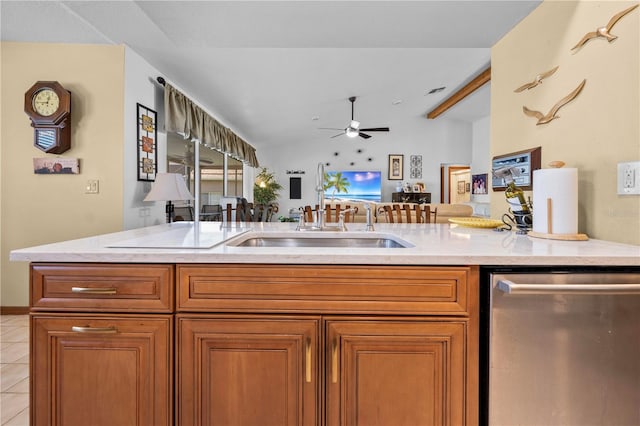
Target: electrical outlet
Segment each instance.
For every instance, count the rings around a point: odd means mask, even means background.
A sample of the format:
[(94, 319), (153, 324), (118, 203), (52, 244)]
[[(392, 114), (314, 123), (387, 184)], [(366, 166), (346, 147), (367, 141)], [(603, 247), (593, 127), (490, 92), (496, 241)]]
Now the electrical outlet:
[(618, 163), (617, 183), (617, 193), (620, 195), (633, 195), (640, 194), (640, 161), (631, 162)]
[(99, 192), (99, 181), (97, 180), (88, 180), (85, 189), (85, 193), (88, 194), (98, 194)]

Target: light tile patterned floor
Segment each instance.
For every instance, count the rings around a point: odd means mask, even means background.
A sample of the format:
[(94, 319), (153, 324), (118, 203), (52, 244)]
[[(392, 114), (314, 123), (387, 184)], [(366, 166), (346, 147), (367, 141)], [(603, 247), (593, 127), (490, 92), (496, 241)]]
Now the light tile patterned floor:
[(0, 426), (29, 426), (29, 315), (1, 315), (0, 320)]

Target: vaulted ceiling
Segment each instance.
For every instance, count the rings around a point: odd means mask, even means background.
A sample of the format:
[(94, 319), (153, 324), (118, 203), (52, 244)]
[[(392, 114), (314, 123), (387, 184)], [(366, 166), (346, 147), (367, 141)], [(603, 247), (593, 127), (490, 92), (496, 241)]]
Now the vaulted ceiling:
[[(332, 133), (319, 127), (346, 127), (351, 114), (348, 96), (357, 96), (355, 117), (366, 127), (401, 125), (404, 118), (423, 116), (487, 67), (490, 61), (490, 47), (539, 4), (539, 0), (489, 1), (181, 1), (125, 1), (0, 1), (1, 36), (3, 41), (116, 44), (126, 44), (160, 71), (163, 77), (181, 89), (257, 148), (306, 140), (327, 140)], [(444, 114), (442, 118), (472, 121), (489, 114), (489, 90), (486, 86)], [(444, 91), (429, 95), (428, 90), (444, 86)]]

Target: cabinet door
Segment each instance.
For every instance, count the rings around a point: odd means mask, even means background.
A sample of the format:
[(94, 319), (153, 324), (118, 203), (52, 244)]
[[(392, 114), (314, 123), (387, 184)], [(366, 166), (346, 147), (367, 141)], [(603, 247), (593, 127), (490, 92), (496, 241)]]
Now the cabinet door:
[(177, 415), (179, 425), (236, 426), (254, 426), (316, 425), (318, 421), (318, 337), (319, 319), (277, 318), (252, 318), (192, 317), (178, 316), (177, 392), (178, 396)]
[(466, 323), (462, 321), (443, 322), (377, 321), (331, 321), (327, 322), (326, 356), (327, 424), (331, 426), (377, 425), (382, 426), (465, 425), (465, 337)]
[(58, 425), (62, 426), (171, 425), (172, 377), (172, 320), (171, 316), (156, 315), (143, 318), (130, 316), (89, 316), (71, 315), (59, 316), (40, 314), (32, 317), (31, 403), (32, 425)]

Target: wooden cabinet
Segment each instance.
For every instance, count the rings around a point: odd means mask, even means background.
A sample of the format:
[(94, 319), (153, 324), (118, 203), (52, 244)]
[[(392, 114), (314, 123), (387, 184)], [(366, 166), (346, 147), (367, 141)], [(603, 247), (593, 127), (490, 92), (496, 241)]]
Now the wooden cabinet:
[(99, 426), (128, 425), (171, 425), (172, 407), (172, 319), (170, 315), (140, 316), (111, 316), (63, 314), (35, 314), (31, 322), (32, 343), (31, 364), (31, 407), (32, 425), (80, 426), (85, 425)]
[(33, 264), (31, 268), (31, 425), (99, 426), (110, 425), (357, 426), (477, 425), (478, 419), (478, 267), (340, 265), (217, 264), (212, 265)]
[(31, 425), (36, 426), (58, 426), (173, 425), (173, 335), (175, 283), (174, 265), (62, 264), (32, 264), (31, 269)]
[(178, 377), (177, 402), (177, 416), (179, 425), (201, 425), (268, 426), (291, 425), (308, 426), (317, 425), (320, 411), (317, 405), (320, 386), (318, 370), (319, 319), (307, 317), (256, 317), (234, 318), (215, 316), (204, 316), (196, 317), (179, 315), (177, 320), (178, 340), (177, 373)]
[[(389, 425), (400, 426), (477, 424), (477, 332), (477, 268), (460, 267), (276, 265), (178, 265), (177, 364), (178, 425), (336, 425)], [(229, 312), (211, 316), (205, 312)]]
[(431, 425), (462, 425), (475, 423), (466, 421), (465, 404), (465, 332), (467, 324), (459, 321), (371, 320), (355, 320), (333, 319), (327, 321), (327, 342), (325, 350), (326, 368), (327, 373), (325, 377), (327, 425), (383, 425), (406, 426)]
[(427, 203), (427, 204), (431, 203), (431, 193), (425, 193), (403, 192), (392, 192), (392, 202), (397, 203), (405, 202), (416, 203)]

